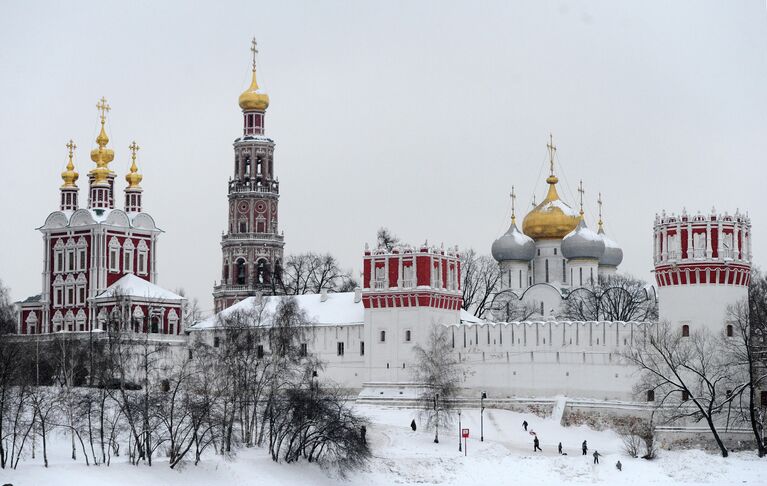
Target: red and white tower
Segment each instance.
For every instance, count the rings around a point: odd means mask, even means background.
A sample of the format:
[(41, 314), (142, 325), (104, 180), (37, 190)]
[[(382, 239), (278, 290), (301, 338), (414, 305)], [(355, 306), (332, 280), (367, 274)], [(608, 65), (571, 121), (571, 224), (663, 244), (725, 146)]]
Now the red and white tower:
[(462, 302), (460, 257), (457, 251), (430, 247), (426, 244), (417, 248), (408, 246), (396, 247), (390, 250), (380, 247), (372, 251), (366, 247), (364, 257), (362, 300), (365, 310), (365, 341), (369, 349), (361, 350), (370, 371), (370, 380), (409, 380), (410, 370), (403, 368), (404, 364), (413, 361), (412, 347), (416, 342), (425, 344), (432, 325), (459, 324)]
[(728, 307), (747, 297), (751, 271), (751, 222), (747, 216), (738, 212), (733, 215), (717, 213), (712, 207), (711, 214), (688, 215), (684, 210), (680, 215), (664, 213), (656, 217), (654, 227), (654, 257), (655, 275), (658, 291), (660, 320), (680, 326), (685, 334), (692, 329), (706, 327), (716, 333), (726, 330)]
[(281, 279), (284, 239), (278, 228), (278, 214), (279, 184), (274, 171), (274, 141), (264, 135), (265, 112), (269, 105), (269, 97), (259, 89), (256, 77), (256, 42), (254, 38), (251, 49), (253, 56), (251, 86), (239, 96), (239, 105), (243, 113), (243, 135), (234, 141), (234, 172), (228, 187), (229, 210), (227, 231), (222, 235), (222, 270), (220, 283), (214, 286), (213, 294), (216, 312), (220, 311), (247, 297), (259, 294), (268, 295), (281, 293)]

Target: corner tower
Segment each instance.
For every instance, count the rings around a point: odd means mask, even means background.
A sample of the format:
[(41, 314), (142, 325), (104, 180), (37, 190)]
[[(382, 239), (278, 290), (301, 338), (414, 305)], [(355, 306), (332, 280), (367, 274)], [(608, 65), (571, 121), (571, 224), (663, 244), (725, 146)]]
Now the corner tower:
[(222, 270), (220, 283), (214, 286), (214, 304), (217, 312), (245, 298), (259, 293), (268, 295), (281, 293), (281, 279), (284, 239), (278, 228), (278, 212), (279, 184), (274, 171), (273, 156), (275, 144), (273, 140), (265, 136), (265, 113), (269, 105), (269, 97), (259, 89), (256, 74), (257, 43), (252, 39), (252, 78), (250, 86), (239, 96), (239, 104), (243, 114), (243, 134), (234, 141), (234, 161), (233, 174), (228, 183), (228, 226), (222, 237)]
[(681, 327), (683, 332), (697, 328), (708, 327), (714, 334), (726, 330), (728, 315), (728, 307), (747, 297), (751, 273), (751, 222), (747, 216), (737, 212), (733, 215), (716, 213), (713, 208), (710, 214), (689, 215), (685, 210), (680, 215), (664, 213), (656, 217), (654, 225), (654, 265), (656, 282), (658, 286), (659, 319)]

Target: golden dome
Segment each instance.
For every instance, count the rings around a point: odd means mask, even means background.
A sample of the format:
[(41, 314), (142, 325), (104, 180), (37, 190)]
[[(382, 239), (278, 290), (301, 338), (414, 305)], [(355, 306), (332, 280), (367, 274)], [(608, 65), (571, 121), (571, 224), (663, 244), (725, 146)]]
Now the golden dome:
[(60, 174), (64, 182), (61, 188), (77, 188), (75, 182), (79, 179), (79, 174), (74, 170), (75, 168), (73, 162), (73, 152), (76, 146), (71, 139), (66, 146), (69, 150), (69, 154), (68, 163), (65, 171)]
[(90, 156), (92, 161), (96, 163), (97, 167), (91, 170), (89, 174), (93, 179), (92, 183), (95, 185), (104, 185), (108, 183), (108, 178), (112, 173), (108, 165), (114, 158), (114, 151), (105, 147), (109, 141), (105, 128), (106, 113), (111, 109), (103, 96), (97, 105), (97, 109), (101, 112), (100, 117), (101, 127), (100, 132), (96, 139), (99, 148), (91, 150)]
[(239, 98), (239, 105), (241, 109), (247, 111), (252, 110), (265, 111), (269, 105), (269, 97), (267, 94), (259, 92), (259, 88), (256, 76), (256, 54), (258, 53), (256, 41), (254, 37), (251, 43), (252, 61), (252, 80), (249, 88), (242, 93)]
[(130, 168), (130, 172), (124, 177), (128, 183), (128, 189), (140, 189), (139, 185), (143, 178), (143, 176), (138, 173), (138, 169), (136, 163), (136, 151), (138, 151), (140, 147), (134, 141), (129, 147), (132, 153), (132, 164)]
[(572, 209), (559, 198), (556, 188), (558, 178), (552, 174), (545, 181), (550, 185), (545, 199), (526, 215), (523, 221), (523, 233), (536, 240), (543, 239), (561, 239), (576, 228), (580, 220), (578, 212)]
[(269, 105), (269, 97), (267, 94), (259, 92), (259, 87), (257, 82), (255, 69), (253, 69), (251, 86), (239, 96), (239, 105), (242, 110), (252, 110), (265, 111)]

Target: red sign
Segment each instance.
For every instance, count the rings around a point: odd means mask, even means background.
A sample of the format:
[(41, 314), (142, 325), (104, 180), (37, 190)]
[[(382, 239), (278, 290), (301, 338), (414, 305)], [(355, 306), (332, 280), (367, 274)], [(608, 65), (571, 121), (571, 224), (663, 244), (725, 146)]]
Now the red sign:
[(469, 436), (469, 429), (462, 429), (462, 437), (464, 438), (468, 438)]

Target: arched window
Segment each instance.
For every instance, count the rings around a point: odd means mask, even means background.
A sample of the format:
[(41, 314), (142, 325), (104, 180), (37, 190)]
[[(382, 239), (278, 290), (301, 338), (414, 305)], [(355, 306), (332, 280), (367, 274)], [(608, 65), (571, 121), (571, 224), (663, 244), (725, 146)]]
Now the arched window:
[(229, 279), (229, 264), (228, 260), (225, 260), (224, 262), (222, 276), (225, 283), (227, 283)]
[(241, 258), (236, 261), (236, 277), (238, 285), (245, 285), (247, 276), (246, 273), (246, 267), (244, 259)]
[(545, 261), (545, 282), (548, 283), (549, 281), (549, 262), (547, 258)]
[(682, 337), (689, 337), (689, 325), (686, 324), (682, 326)]
[(732, 324), (728, 324), (726, 327), (726, 336), (729, 337), (733, 337), (734, 335), (734, 329)]
[(257, 283), (268, 283), (267, 266), (265, 260), (262, 259), (257, 262)]
[(647, 400), (648, 402), (652, 402), (655, 401), (655, 395), (654, 390), (648, 390), (647, 393)]
[(161, 330), (161, 321), (160, 316), (156, 315), (151, 317), (151, 333), (159, 333)]

